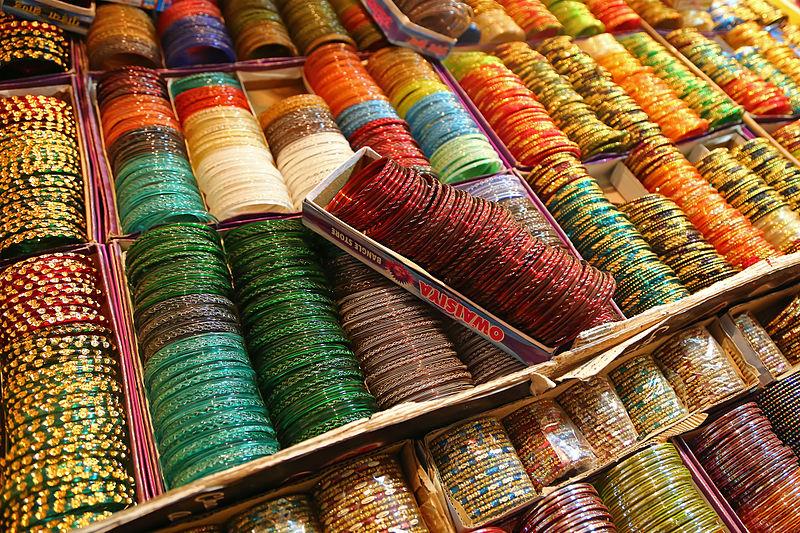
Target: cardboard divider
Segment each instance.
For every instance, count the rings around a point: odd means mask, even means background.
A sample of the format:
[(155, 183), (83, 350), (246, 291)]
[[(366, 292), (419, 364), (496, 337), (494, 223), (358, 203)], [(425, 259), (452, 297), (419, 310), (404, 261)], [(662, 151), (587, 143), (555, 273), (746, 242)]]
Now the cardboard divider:
[[(397, 458), (402, 467), (407, 485), (414, 494), (424, 522), (430, 531), (449, 533), (454, 530), (445, 511), (440, 507), (438, 500), (431, 492), (431, 485), (424, 470), (420, 465), (415, 453), (413, 441), (404, 440), (374, 451), (374, 453), (386, 453)], [(297, 494), (304, 494), (310, 497), (314, 487), (320, 481), (322, 472), (317, 471), (302, 479), (266, 493), (210, 512), (191, 521), (179, 522), (172, 526), (160, 529), (160, 533), (177, 533), (205, 526), (218, 526), (223, 528), (231, 518), (242, 513), (255, 506), (270, 500)]]
[(366, 147), (358, 151), (353, 157), (317, 186), (303, 202), (303, 222), (311, 229), (356, 258), (457, 321), (522, 361), (529, 364), (545, 361), (556, 351), (556, 347), (548, 347), (523, 333), (456, 291), (408, 259), (399, 255), (333, 216), (324, 208), (342, 188), (353, 173), (375, 160), (379, 159), (379, 155)]
[(93, 178), (93, 167), (91, 153), (89, 148), (91, 141), (83, 127), (84, 121), (83, 107), (80, 102), (78, 78), (73, 76), (65, 79), (63, 83), (40, 85), (33, 85), (33, 82), (18, 85), (14, 88), (0, 88), (0, 97), (19, 96), (28, 94), (35, 95), (51, 96), (67, 102), (71, 105), (77, 131), (76, 142), (81, 160), (82, 177), (84, 189), (84, 204), (87, 242), (102, 242), (102, 209), (95, 199), (96, 182)]
[(392, 0), (362, 0), (362, 3), (382, 32), (392, 44), (407, 47), (425, 55), (441, 58), (447, 56), (456, 44), (456, 39), (439, 33), (414, 23), (402, 12)]
[[(640, 355), (653, 353), (656, 349), (681, 330), (654, 327), (642, 335), (636, 337), (607, 352), (600, 354), (589, 362), (553, 382), (531, 378), (531, 393), (529, 397), (474, 416), (446, 427), (439, 428), (425, 435), (421, 444), (422, 456), (425, 460), (429, 476), (437, 488), (437, 492), (450, 511), (452, 520), (459, 532), (499, 522), (512, 516), (521, 508), (529, 505), (525, 504), (490, 522), (471, 522), (449, 497), (429, 448), (430, 441), (455, 426), (476, 418), (491, 417), (499, 420), (530, 403), (545, 399), (554, 400), (565, 391), (579, 382), (595, 376), (604, 376), (620, 365)], [(670, 436), (697, 428), (706, 419), (706, 413), (744, 397), (753, 389), (744, 385), (740, 390), (699, 411), (691, 412), (677, 420), (647, 435), (642, 435), (634, 445), (627, 447), (608, 460), (583, 473), (571, 476), (543, 489), (542, 496), (568, 484), (591, 478), (617, 462), (654, 443), (666, 441)], [(720, 326), (716, 316), (711, 316), (694, 323), (706, 328), (719, 345), (727, 341), (727, 334)], [(741, 376), (735, 360), (726, 352), (729, 361)]]

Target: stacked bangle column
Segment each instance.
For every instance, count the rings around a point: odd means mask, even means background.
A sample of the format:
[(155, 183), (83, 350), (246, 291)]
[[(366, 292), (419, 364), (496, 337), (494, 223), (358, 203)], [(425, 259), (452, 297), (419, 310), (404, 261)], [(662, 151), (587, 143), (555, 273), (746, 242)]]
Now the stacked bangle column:
[(404, 166), (428, 170), (432, 168), (412, 136), (407, 123), (398, 116), (385, 95), (368, 73), (354, 47), (343, 44), (328, 44), (319, 48), (308, 56), (303, 72), (314, 92), (326, 101), (340, 128), (355, 150), (368, 145), (379, 154), (393, 159)]
[(235, 281), (237, 298), (250, 354), (257, 372), (259, 386), (275, 423), (280, 442), (285, 446), (293, 445), (356, 420), (369, 417), (375, 410), (375, 400), (366, 389), (359, 364), (340, 325), (330, 286), (312, 242), (312, 236), (297, 219), (267, 221), (244, 225), (225, 234), (226, 249)]
[(101, 77), (96, 92), (106, 153), (114, 178), (114, 185), (119, 218), (124, 233), (137, 233), (165, 223), (183, 221), (209, 222), (215, 220), (206, 210), (189, 162), (184, 138), (169, 99), (166, 83), (156, 71), (144, 68), (127, 67), (109, 72)]

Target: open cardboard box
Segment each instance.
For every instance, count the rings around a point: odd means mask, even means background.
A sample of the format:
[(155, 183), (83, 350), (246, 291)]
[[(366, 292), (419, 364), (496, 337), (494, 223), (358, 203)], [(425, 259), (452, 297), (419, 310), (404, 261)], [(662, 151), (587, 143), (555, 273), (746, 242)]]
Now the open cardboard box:
[[(287, 97), (307, 92), (304, 85), (302, 75), (302, 65), (304, 60), (296, 58), (290, 62), (282, 62), (268, 67), (256, 66), (249, 69), (235, 69), (229, 66), (219, 66), (206, 68), (201, 71), (225, 71), (235, 75), (242, 85), (249, 100), (251, 110), (256, 117), (270, 106)], [(122, 229), (117, 208), (113, 174), (105, 148), (96, 91), (99, 76), (90, 76), (88, 80), (86, 91), (89, 97), (88, 114), (94, 141), (93, 146), (95, 154), (95, 172), (97, 176), (100, 201), (104, 204), (106, 232), (103, 238), (112, 239), (130, 237), (134, 234), (125, 234)], [(211, 226), (215, 227), (229, 227), (244, 221), (260, 220), (288, 214), (275, 212), (273, 213), (255, 213), (221, 221)], [(190, 74), (190, 72), (172, 70), (162, 73), (170, 85), (172, 79)]]
[[(132, 304), (125, 274), (125, 254), (133, 239), (118, 239), (109, 244), (108, 248), (121, 312), (119, 328), (122, 343), (131, 355), (134, 390), (129, 393), (141, 403), (142, 426), (140, 440), (146, 443), (152, 467), (148, 473), (153, 492), (149, 500), (92, 526), (88, 531), (128, 531), (135, 532), (166, 527), (172, 522), (204, 514), (223, 505), (249, 498), (264, 491), (276, 488), (344, 458), (404, 439), (421, 437), (427, 431), (529, 395), (531, 378), (541, 382), (548, 379), (527, 369), (445, 398), (419, 403), (402, 404), (282, 450), (275, 454), (207, 477), (165, 493), (142, 378), (142, 368), (132, 315)], [(226, 230), (220, 229), (223, 239)]]
[(87, 242), (99, 242), (103, 241), (101, 218), (102, 209), (95, 199), (95, 183), (92, 178), (92, 167), (89, 146), (90, 139), (86, 138), (87, 133), (82, 126), (84, 118), (83, 110), (78, 97), (79, 91), (76, 77), (66, 78), (63, 83), (35, 86), (30, 83), (20, 84), (17, 88), (9, 89), (0, 88), (0, 98), (11, 96), (36, 95), (51, 96), (67, 102), (71, 105), (77, 131), (76, 142), (81, 160), (81, 167), (84, 192), (84, 202)]
[[(439, 500), (433, 493), (433, 487), (425, 471), (418, 462), (412, 441), (405, 440), (375, 451), (375, 453), (386, 453), (396, 457), (400, 463), (405, 475), (407, 485), (414, 495), (426, 526), (431, 532), (450, 533), (453, 529), (446, 511), (440, 507)], [(247, 500), (214, 511), (191, 521), (177, 523), (173, 526), (161, 529), (159, 533), (177, 533), (205, 526), (215, 525), (223, 528), (232, 517), (242, 513), (255, 506), (269, 500), (296, 494), (304, 494), (310, 497), (315, 486), (321, 478), (319, 471), (301, 480)]]
[(303, 223), (326, 239), (407, 290), (509, 353), (527, 364), (532, 364), (548, 360), (557, 348), (546, 346), (503, 321), (485, 309), (448, 286), (414, 263), (382, 245), (330, 214), (325, 208), (347, 182), (351, 175), (381, 156), (368, 148), (360, 150), (314, 189), (303, 203)]
[[(429, 447), (430, 441), (455, 425), (459, 425), (469, 420), (489, 416), (500, 420), (520, 408), (537, 400), (548, 399), (554, 400), (562, 393), (580, 381), (596, 376), (604, 376), (623, 363), (639, 355), (652, 353), (678, 331), (668, 328), (653, 328), (644, 335), (638, 336), (599, 356), (554, 382), (532, 379), (531, 397), (512, 403), (428, 433), (420, 444), (421, 454), (428, 470), (428, 475), (436, 488), (436, 493), (442, 500), (441, 505), (449, 509), (452, 520), (459, 532), (500, 522), (514, 515), (520, 510), (530, 505), (536, 498), (521, 504), (501, 517), (488, 521), (472, 521), (467, 515), (464, 509), (449, 497), (449, 492), (444, 485)], [(696, 428), (705, 420), (707, 412), (736, 401), (752, 390), (743, 384), (742, 388), (701, 411), (691, 412), (681, 418), (647, 435), (640, 435), (640, 439), (633, 445), (622, 450), (612, 458), (582, 473), (571, 476), (543, 489), (542, 496), (555, 490), (568, 484), (592, 478), (620, 460), (653, 443), (665, 441), (673, 436)], [(728, 360), (741, 377), (741, 371), (736, 364), (736, 359), (729, 351), (737, 349), (715, 316), (711, 316), (692, 325), (704, 326), (716, 341), (722, 346)], [(677, 324), (682, 328), (687, 326), (686, 322)]]

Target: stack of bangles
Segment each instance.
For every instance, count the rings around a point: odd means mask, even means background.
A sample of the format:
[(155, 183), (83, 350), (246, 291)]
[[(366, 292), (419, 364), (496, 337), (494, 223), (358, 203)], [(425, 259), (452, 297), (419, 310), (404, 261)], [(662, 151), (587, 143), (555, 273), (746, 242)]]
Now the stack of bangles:
[(71, 104), (56, 97), (29, 94), (0, 98), (0, 259), (10, 258), (87, 240), (84, 196), (83, 164), (77, 137), (77, 126)]
[(784, 253), (791, 253), (800, 249), (800, 215), (791, 209), (783, 197), (761, 178), (734, 158), (727, 148), (717, 148), (712, 150), (697, 163), (697, 168), (712, 186), (716, 188), (730, 204), (750, 220), (754, 226), (762, 231), (767, 241), (774, 247)]
[(161, 67), (161, 53), (154, 23), (150, 16), (143, 10), (133, 6), (118, 4), (102, 4), (97, 7), (95, 16), (87, 37), (87, 48), (91, 68), (95, 70), (109, 70), (124, 66), (134, 65), (152, 68)]
[(242, 60), (290, 56), (297, 55), (297, 50), (289, 36), (288, 31), (281, 18), (278, 9), (273, 0), (224, 0), (221, 5), (227, 27), (230, 31), (235, 43), (237, 56)]
[(457, 322), (452, 321), (448, 327), (447, 332), (454, 345), (459, 358), (467, 367), (476, 386), (527, 368), (520, 360), (504, 351), (471, 330)]
[(760, 177), (769, 185), (775, 189), (787, 202), (793, 210), (800, 212), (800, 169), (781, 154), (766, 138), (754, 138), (732, 149), (732, 153), (737, 159)]
[(604, 25), (601, 21), (594, 17), (585, 3), (575, 0), (543, 0), (549, 11), (554, 14), (564, 28), (564, 32), (568, 35), (578, 38), (588, 37), (602, 33), (606, 30)]
[(748, 402), (729, 411), (701, 429), (689, 444), (698, 461), (720, 492), (727, 500), (749, 531), (762, 533), (784, 531), (796, 531), (799, 525), (797, 510), (800, 505), (800, 458), (775, 433), (769, 420), (755, 402)]
[(626, 214), (661, 260), (673, 269), (680, 280), (690, 292), (695, 292), (733, 275), (737, 272), (703, 237), (674, 202), (659, 194), (648, 194), (632, 200), (620, 206), (620, 211)]
[(525, 31), (526, 39), (544, 38), (563, 33), (564, 29), (558, 20), (547, 8), (540, 0), (498, 0), (498, 2), (519, 26)]
[(689, 413), (650, 353), (644, 353), (627, 360), (610, 371), (608, 375), (633, 424), (639, 435), (648, 435), (654, 431), (676, 422)]
[(218, 72), (208, 72), (175, 79), (170, 86), (171, 95), (188, 144), (191, 161), (199, 184), (212, 214), (221, 221), (252, 213), (277, 212), (290, 212), (294, 207), (283, 178), (275, 165), (259, 123), (253, 115), (245, 93), (236, 78), (229, 74)]
[(669, 140), (662, 136), (657, 136), (643, 142), (633, 150), (626, 160), (626, 164), (649, 192), (662, 194), (677, 204), (703, 236), (734, 267), (743, 269), (763, 259), (776, 256), (778, 252), (765, 239), (763, 233), (752, 225), (741, 213), (734, 208), (702, 177), (698, 171)]
[(206, 210), (188, 159), (184, 138), (169, 99), (166, 83), (156, 71), (139, 67), (127, 67), (105, 73), (100, 79), (96, 92), (108, 162), (113, 173), (116, 201), (122, 231), (127, 234), (139, 232), (164, 223), (179, 221), (210, 222), (214, 220)]
[(211, 0), (177, 0), (159, 15), (156, 26), (161, 42), (167, 67), (186, 67), (205, 64), (232, 63), (236, 61), (234, 45), (227, 30), (219, 7)]
[(725, 39), (732, 47), (737, 48), (747, 46), (756, 48), (759, 54), (776, 69), (789, 78), (796, 84), (800, 84), (800, 58), (796, 54), (791, 46), (777, 40), (767, 31), (753, 21), (737, 26), (725, 35)]
[(525, 33), (519, 25), (507, 14), (502, 5), (494, 0), (464, 0), (473, 9), (473, 22), (478, 28), (480, 32), (480, 43), (484, 44), (497, 43), (522, 40), (525, 38)]
[(770, 336), (781, 351), (792, 364), (797, 364), (800, 360), (800, 319), (800, 299), (796, 295), (788, 305), (766, 324), (765, 328)]
[(566, 152), (580, 158), (580, 148), (558, 129), (542, 105), (518, 77), (506, 67), (499, 58), (480, 52), (453, 53), (445, 60), (445, 64), (517, 161), (521, 165), (534, 166), (550, 154)]
[(612, 128), (628, 130), (634, 143), (660, 133), (660, 128), (650, 120), (647, 114), (620, 86), (613, 82), (611, 75), (594, 61), (592, 57), (579, 48), (569, 37), (561, 36), (544, 40), (539, 46), (538, 51), (545, 56), (558, 73), (566, 78), (574, 88), (594, 110), (598, 118)]
[(200, 478), (276, 452), (279, 447), (263, 401), (257, 387), (255, 373), (248, 358), (234, 302), (230, 275), (218, 233), (205, 225), (193, 223), (164, 225), (144, 232), (127, 251), (125, 265), (143, 371), (143, 378), (161, 470), (167, 487), (174, 488)]
[(672, 270), (661, 262), (629, 220), (608, 201), (599, 185), (588, 173), (585, 167), (572, 154), (553, 154), (533, 168), (527, 178), (534, 191), (568, 235), (582, 256), (596, 268), (609, 273), (614, 277), (617, 287), (614, 299), (626, 316), (634, 316), (652, 307), (684, 298), (689, 294)]
[[(690, 531), (717, 532), (726, 530), (720, 518), (694, 483), (692, 474), (686, 466), (674, 445), (669, 442), (652, 445), (623, 460), (605, 472), (595, 484), (603, 501), (608, 507), (615, 525), (621, 531), (653, 532), (658, 531)], [(653, 498), (656, 494), (666, 496)]]
[(384, 48), (370, 57), (367, 67), (369, 73), (387, 94), (393, 106), (402, 118), (408, 122), (411, 132), (430, 161), (434, 171), (444, 183), (454, 183), (478, 176), (498, 173), (504, 166), (492, 145), (466, 110), (425, 59), (415, 52), (404, 48)]
[(335, 43), (322, 46), (309, 55), (305, 63), (304, 74), (314, 92), (325, 100), (342, 132), (355, 150), (368, 146), (383, 156), (391, 158), (403, 166), (427, 170), (431, 168), (422, 151), (412, 136), (407, 123), (399, 117), (386, 96), (368, 73), (355, 49), (350, 45)]
[(31, 531), (65, 531), (84, 527), (135, 504), (135, 496), (122, 374), (114, 334), (111, 328), (108, 304), (93, 257), (71, 253), (56, 253), (27, 259), (0, 270), (0, 316), (2, 327), (0, 357), (3, 383), (2, 424), (5, 448), (0, 469), (4, 483), (0, 495), (3, 505), (0, 529), (8, 532)]
[(740, 377), (732, 360), (704, 326), (694, 326), (674, 335), (665, 343), (660, 345), (653, 354), (655, 359), (680, 399), (690, 412), (695, 412), (710, 408), (718, 402), (745, 388), (744, 381)]
[(280, 13), (288, 28), (293, 41), (301, 53), (306, 56), (310, 55), (314, 50), (328, 43), (345, 43), (355, 47), (355, 42), (342, 25), (330, 3), (326, 0), (276, 0)]
[(444, 322), (434, 309), (403, 288), (395, 284), (348, 254), (341, 253), (329, 262), (334, 274), (336, 295), (340, 320), (362, 368), (367, 388), (382, 409), (388, 409), (395, 405), (412, 401), (419, 402), (443, 397), (473, 388), (472, 375), (459, 358), (446, 332)]
[(376, 411), (375, 400), (367, 390), (359, 363), (342, 328), (329, 282), (318, 254), (313, 248), (313, 237), (299, 219), (277, 219), (242, 225), (228, 232), (224, 239), (229, 265), (234, 278), (238, 306), (250, 357), (256, 370), (258, 385), (275, 426), (280, 444), (288, 447), (354, 421), (369, 417)]
[(641, 107), (660, 128), (664, 135), (675, 142), (701, 135), (708, 131), (709, 122), (703, 119), (675, 94), (671, 87), (655, 74), (652, 68), (643, 65), (632, 55), (610, 34), (604, 34), (591, 38), (582, 43), (582, 47), (603, 67), (610, 72), (615, 83), (619, 84)]
[(703, 79), (696, 75), (679, 59), (646, 33), (640, 32), (618, 37), (620, 43), (644, 65), (653, 68), (654, 72), (671, 87), (674, 92), (702, 118), (708, 120), (712, 130), (723, 126), (741, 121), (744, 109), (724, 93), (713, 87)]
[(604, 25), (607, 32), (626, 32), (640, 29), (642, 21), (638, 14), (629, 6), (625, 0), (586, 0), (586, 4), (592, 12)]
[(800, 120), (797, 120), (779, 128), (779, 129), (772, 133), (772, 137), (782, 146), (796, 158), (800, 156)]
[(469, 5), (462, 0), (440, 0), (436, 2), (431, 2), (427, 0), (396, 0), (396, 5), (411, 21), (423, 27), (452, 38), (458, 38), (469, 26), (472, 20), (473, 14)]
[(341, 133), (324, 100), (318, 96), (305, 94), (288, 97), (275, 104), (260, 115), (259, 121), (275, 159), (278, 168), (285, 180), (290, 193), (295, 211), (301, 211), (303, 200), (310, 191), (333, 171), (352, 156), (353, 152), (347, 140)]
[[(736, 325), (756, 354), (758, 358), (771, 375), (776, 378), (792, 369), (792, 365), (757, 319), (751, 312), (747, 311), (733, 317)], [(744, 369), (743, 375), (748, 386), (758, 382), (759, 372), (753, 367), (748, 368), (742, 357), (738, 356), (735, 362), (740, 369)]]
[[(415, 262), (457, 290), (481, 303), (547, 346), (558, 346), (572, 339), (603, 313), (614, 291), (614, 279), (572, 256), (562, 248), (548, 246), (521, 227), (502, 207), (440, 183), (432, 177), (401, 166), (385, 158), (376, 161), (354, 174), (327, 207), (333, 215)], [(455, 217), (458, 212), (475, 213), (470, 218)], [(529, 294), (523, 301), (510, 295)], [(549, 277), (550, 272), (560, 272), (558, 277)]]
[(336, 12), (339, 19), (348, 33), (355, 41), (360, 50), (374, 50), (386, 44), (386, 40), (381, 30), (374, 21), (359, 0), (330, 0), (330, 2)]
[(683, 17), (679, 11), (667, 5), (661, 0), (626, 0), (628, 4), (635, 11), (650, 25), (659, 30), (673, 30), (682, 27), (683, 23)]
[(579, 145), (582, 156), (585, 160), (603, 154), (625, 153), (630, 147), (630, 136), (628, 131), (611, 128), (598, 119), (593, 110), (562, 76), (557, 73), (544, 57), (524, 43), (509, 43), (499, 46), (494, 53), (502, 59), (505, 65), (521, 78), (544, 106), (556, 124), (571, 140)]
[(784, 115), (791, 114), (791, 106), (789, 100), (777, 86), (762, 79), (756, 74), (744, 67), (733, 58), (725, 54), (719, 44), (704, 36), (693, 28), (685, 28), (668, 33), (666, 39), (707, 75), (730, 96), (748, 111), (756, 115)]
[(36, 21), (22, 20), (0, 13), (0, 80), (11, 80), (24, 77), (59, 73), (69, 71), (71, 64), (71, 53), (70, 42), (62, 29), (50, 24)]
[(745, 67), (763, 79), (777, 86), (784, 94), (788, 98), (791, 109), (791, 113), (794, 115), (800, 114), (800, 88), (796, 82), (777, 67), (768, 61), (758, 49), (753, 47), (746, 46), (737, 49), (734, 57)]

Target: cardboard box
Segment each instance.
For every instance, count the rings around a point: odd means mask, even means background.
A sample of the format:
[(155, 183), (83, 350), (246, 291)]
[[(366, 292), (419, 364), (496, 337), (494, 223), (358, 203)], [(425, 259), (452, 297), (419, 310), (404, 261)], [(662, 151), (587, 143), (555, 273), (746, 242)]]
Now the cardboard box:
[(545, 361), (556, 351), (556, 347), (548, 347), (523, 333), (448, 286), (408, 259), (394, 252), (338, 219), (324, 209), (345, 184), (352, 174), (380, 156), (367, 147), (358, 151), (353, 157), (317, 186), (303, 202), (303, 220), (304, 224), (337, 246), (388, 278), (483, 337), (528, 364)]
[[(501, 419), (520, 408), (538, 400), (547, 399), (555, 400), (559, 395), (580, 381), (596, 376), (604, 376), (625, 362), (640, 355), (652, 353), (662, 344), (689, 324), (679, 322), (680, 330), (673, 324), (652, 328), (645, 333), (619, 345), (615, 348), (599, 355), (575, 370), (552, 382), (532, 379), (531, 397), (483, 413), (469, 420), (488, 416)], [(544, 495), (568, 484), (592, 478), (620, 460), (651, 444), (664, 441), (672, 436), (698, 427), (706, 418), (706, 413), (722, 405), (727, 405), (738, 400), (752, 390), (744, 385), (740, 390), (716, 402), (702, 411), (691, 412), (674, 422), (647, 435), (641, 435), (638, 441), (608, 460), (581, 474), (571, 476), (543, 489)], [(460, 425), (467, 420), (462, 420), (453, 425), (435, 430), (425, 436), (421, 445), (422, 455), (428, 468), (428, 473), (444, 506), (449, 509), (453, 523), (460, 532), (497, 523), (514, 515), (520, 508), (527, 507), (529, 502), (493, 521), (471, 521), (451, 499), (437, 468), (429, 447), (430, 441), (454, 425)], [(694, 324), (705, 326), (718, 343), (735, 349), (715, 316), (711, 316)], [(726, 352), (729, 361), (741, 375), (733, 357)]]
[[(432, 486), (424, 470), (418, 462), (412, 441), (406, 440), (385, 447), (373, 453), (380, 453), (384, 452), (397, 457), (403, 469), (408, 487), (414, 494), (425, 524), (431, 532), (450, 533), (453, 529), (446, 511), (439, 506), (439, 500), (432, 493)], [(233, 517), (257, 505), (269, 500), (295, 494), (304, 494), (309, 495), (322, 476), (320, 472), (316, 472), (300, 480), (242, 502), (236, 502), (224, 508), (210, 512), (204, 516), (188, 522), (180, 522), (175, 525), (158, 530), (162, 533), (176, 533), (200, 527), (216, 525), (222, 528)]]

